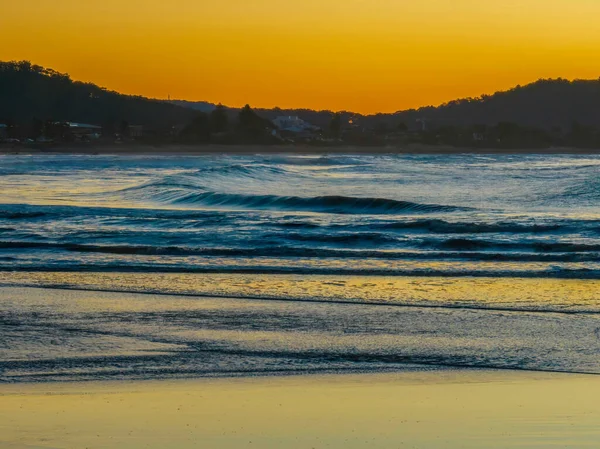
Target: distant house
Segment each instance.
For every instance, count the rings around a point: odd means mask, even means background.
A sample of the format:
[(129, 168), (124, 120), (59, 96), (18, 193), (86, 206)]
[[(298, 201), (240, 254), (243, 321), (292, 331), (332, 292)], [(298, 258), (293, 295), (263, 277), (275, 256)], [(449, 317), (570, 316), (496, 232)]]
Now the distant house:
[(68, 122), (69, 131), (73, 136), (77, 140), (93, 140), (97, 139), (101, 137), (102, 130), (101, 126), (71, 122)]
[(129, 131), (129, 136), (132, 138), (140, 138), (144, 136), (144, 129), (143, 125), (129, 125), (128, 129)]
[(320, 128), (309, 123), (308, 123), (296, 116), (279, 116), (273, 120), (273, 124), (281, 131), (296, 133), (303, 133), (309, 131), (315, 131)]

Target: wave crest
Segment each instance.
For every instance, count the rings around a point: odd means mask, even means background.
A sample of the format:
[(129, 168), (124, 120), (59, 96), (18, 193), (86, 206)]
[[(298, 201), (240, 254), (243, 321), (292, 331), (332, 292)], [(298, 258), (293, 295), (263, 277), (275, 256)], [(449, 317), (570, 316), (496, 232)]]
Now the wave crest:
[(251, 209), (256, 209), (317, 212), (343, 214), (391, 214), (414, 213), (434, 213), (453, 212), (465, 210), (465, 208), (443, 205), (425, 204), (381, 198), (368, 198), (340, 196), (299, 197), (295, 196), (260, 195), (227, 194), (212, 192), (188, 193), (172, 201), (177, 204), (200, 204), (205, 206), (222, 207), (237, 207)]

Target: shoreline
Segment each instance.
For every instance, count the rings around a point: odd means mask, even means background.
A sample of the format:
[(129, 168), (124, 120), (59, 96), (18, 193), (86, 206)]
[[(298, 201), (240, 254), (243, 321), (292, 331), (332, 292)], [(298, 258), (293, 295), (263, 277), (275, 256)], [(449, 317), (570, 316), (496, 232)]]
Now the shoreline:
[[(0, 287), (0, 300), (11, 320), (2, 326), (6, 344), (0, 350), (0, 384), (32, 385), (59, 382), (130, 381), (168, 379), (221, 379), (299, 377), (346, 373), (370, 375), (377, 373), (415, 373), (494, 370), (499, 372), (541, 375), (565, 374), (598, 376), (600, 372), (594, 352), (598, 346), (597, 314), (567, 314), (449, 307), (397, 306), (381, 304), (248, 299), (222, 297), (127, 293), (37, 288)], [(452, 295), (453, 288), (445, 284), (446, 295)], [(528, 356), (522, 354), (531, 345)]]
[[(302, 286), (310, 288), (327, 282), (330, 294), (316, 297), (298, 294), (298, 286), (291, 283), (297, 275), (278, 274), (247, 275), (232, 273), (185, 273), (153, 272), (157, 285), (153, 288), (148, 277), (143, 277), (145, 289), (136, 286), (136, 278), (140, 278), (141, 273), (109, 272), (68, 273), (59, 271), (49, 272), (0, 272), (0, 298), (3, 289), (14, 290), (74, 292), (105, 294), (177, 297), (195, 299), (219, 299), (231, 301), (254, 301), (276, 303), (325, 304), (411, 308), (438, 310), (458, 310), (539, 314), (578, 315), (596, 315), (600, 313), (599, 304), (593, 300), (593, 294), (586, 293), (595, 288), (598, 283), (596, 279), (560, 279), (548, 278), (456, 277), (376, 276), (368, 275), (356, 276), (302, 275)], [(546, 308), (518, 304), (517, 298), (522, 289), (534, 289), (546, 297)], [(333, 280), (353, 281), (354, 297), (350, 299), (340, 295), (332, 284)], [(379, 297), (361, 296), (357, 283), (377, 282)], [(207, 280), (230, 285), (230, 288), (217, 291), (203, 289), (198, 283), (206, 285)], [(576, 295), (588, 304), (584, 307), (563, 306), (569, 295)], [(414, 292), (415, 283), (427, 287), (427, 296), (410, 300), (409, 295)], [(287, 295), (269, 293), (277, 288), (276, 282), (286, 282)], [(252, 294), (238, 285), (242, 282), (252, 282), (253, 288)], [(487, 302), (473, 303), (468, 295), (488, 298)], [(453, 300), (446, 298), (449, 288), (456, 292)], [(393, 298), (399, 293), (406, 298), (400, 301)], [(190, 282), (195, 285), (195, 289), (189, 289)], [(160, 289), (160, 284), (168, 286)]]
[(449, 383), (464, 384), (480, 384), (522, 381), (545, 381), (574, 379), (585, 380), (596, 380), (600, 374), (579, 372), (530, 370), (514, 368), (466, 367), (449, 367), (434, 365), (407, 365), (407, 369), (393, 369), (378, 371), (349, 371), (285, 372), (280, 374), (266, 373), (242, 373), (242, 375), (150, 378), (126, 378), (66, 380), (0, 382), (0, 397), (13, 396), (20, 396), (24, 394), (82, 394), (111, 391), (115, 393), (157, 388), (176, 389), (194, 384), (210, 386), (233, 385), (239, 386), (268, 384), (285, 386), (299, 384), (318, 384), (353, 383), (360, 385), (369, 380), (380, 383), (396, 383), (404, 385)]
[(0, 447), (6, 449), (65, 448), (75, 447), (128, 449), (173, 447), (184, 449), (200, 447), (221, 448), (307, 448), (410, 447), (428, 449), (433, 447), (460, 448), (507, 448), (544, 447), (549, 441), (568, 447), (593, 447), (600, 436), (600, 407), (595, 399), (600, 391), (600, 384), (589, 375), (505, 372), (490, 370), (453, 370), (449, 371), (280, 377), (275, 378), (213, 379), (18, 385), (0, 385)]
[(374, 147), (349, 145), (333, 146), (285, 145), (219, 145), (213, 144), (197, 145), (164, 144), (156, 145), (132, 143), (128, 144), (90, 145), (60, 145), (43, 148), (24, 147), (0, 144), (0, 155), (18, 154), (22, 155), (57, 154), (96, 155), (176, 155), (181, 156), (235, 154), (297, 154), (301, 155), (320, 154), (338, 154), (359, 155), (382, 154), (431, 155), (454, 155), (463, 154), (484, 155), (488, 154), (493, 155), (561, 155), (600, 155), (600, 149), (578, 148), (568, 147), (511, 149), (497, 148), (457, 147), (440, 145), (408, 144), (400, 147), (394, 146), (378, 146)]

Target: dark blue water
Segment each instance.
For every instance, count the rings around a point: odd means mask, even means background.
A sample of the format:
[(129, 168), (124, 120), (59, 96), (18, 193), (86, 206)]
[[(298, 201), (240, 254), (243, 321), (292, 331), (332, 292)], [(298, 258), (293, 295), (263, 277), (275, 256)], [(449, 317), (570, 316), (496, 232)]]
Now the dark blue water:
[(308, 156), (271, 155), (182, 157), (178, 156), (0, 156), (0, 270), (26, 270), (222, 272), (354, 274), (600, 278), (600, 157), (543, 155), (521, 156), (440, 155)]

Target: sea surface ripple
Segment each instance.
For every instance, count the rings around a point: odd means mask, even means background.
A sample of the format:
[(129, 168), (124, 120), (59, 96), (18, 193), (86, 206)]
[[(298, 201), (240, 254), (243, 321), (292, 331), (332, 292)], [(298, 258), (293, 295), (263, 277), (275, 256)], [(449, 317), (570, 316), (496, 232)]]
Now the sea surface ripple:
[(407, 365), (481, 367), (599, 373), (600, 309), (600, 155), (206, 155), (35, 155), (0, 155), (0, 381), (85, 378), (140, 377), (384, 369)]

